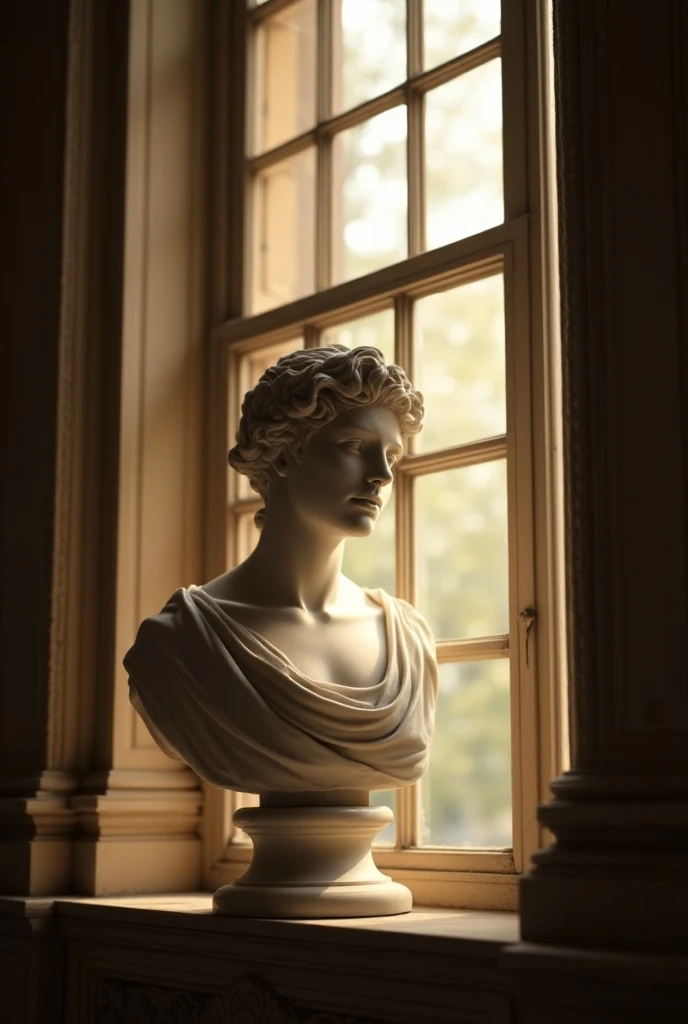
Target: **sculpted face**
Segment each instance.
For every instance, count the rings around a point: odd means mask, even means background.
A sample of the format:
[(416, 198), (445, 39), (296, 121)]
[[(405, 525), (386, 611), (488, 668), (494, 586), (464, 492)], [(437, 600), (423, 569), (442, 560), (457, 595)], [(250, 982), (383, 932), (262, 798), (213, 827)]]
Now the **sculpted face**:
[(392, 410), (382, 405), (370, 405), (342, 411), (329, 423), (313, 434), (297, 465), (291, 458), (285, 459), (283, 469), (279, 471), (288, 499), (297, 513), (313, 525), (344, 536), (366, 536), (372, 533), (379, 514), (390, 497), (394, 463), (401, 457), (403, 449), (398, 418)]

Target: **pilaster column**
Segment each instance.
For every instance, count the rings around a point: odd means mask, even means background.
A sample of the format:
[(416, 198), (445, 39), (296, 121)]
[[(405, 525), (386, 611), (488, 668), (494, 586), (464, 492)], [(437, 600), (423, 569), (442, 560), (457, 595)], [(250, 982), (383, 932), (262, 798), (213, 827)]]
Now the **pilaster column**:
[(137, 0), (129, 10), (127, 103), (122, 112), (126, 125), (126, 160), (124, 205), (123, 302), (119, 390), (115, 389), (117, 434), (112, 453), (117, 485), (111, 495), (117, 534), (112, 553), (112, 640), (110, 669), (97, 682), (96, 757), (70, 806), (77, 816), (73, 882), (76, 891), (99, 894), (197, 889), (201, 880), (200, 812), (202, 799), (199, 780), (188, 768), (163, 755), (129, 702), (127, 680), (122, 661), (142, 618), (157, 613), (177, 587), (202, 581), (202, 509), (204, 344), (207, 329), (205, 306), (206, 143), (206, 5), (192, 0)]
[(522, 936), (525, 942), (652, 951), (684, 947), (688, 938), (688, 585), (688, 8), (679, 0), (648, 5), (638, 0), (554, 0), (561, 265), (571, 750), (571, 769), (553, 782), (554, 801), (541, 808), (540, 821), (554, 833), (554, 844), (537, 856), (521, 887)]

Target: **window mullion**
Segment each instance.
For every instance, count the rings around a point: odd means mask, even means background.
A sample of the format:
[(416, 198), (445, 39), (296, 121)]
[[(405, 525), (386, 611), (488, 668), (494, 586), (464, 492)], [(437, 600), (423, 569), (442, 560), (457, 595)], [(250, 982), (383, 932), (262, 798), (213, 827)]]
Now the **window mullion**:
[[(403, 472), (403, 459), (395, 479), (395, 511), (396, 515), (395, 536), (396, 596), (413, 603), (415, 590), (414, 575), (414, 561), (415, 557), (414, 538), (413, 478)], [(397, 791), (396, 835), (398, 848), (406, 849), (418, 846), (420, 834), (420, 789), (417, 783)], [(413, 379), (414, 362), (413, 325), (413, 303), (408, 295), (402, 294), (395, 297), (395, 358), (398, 364), (404, 366), (411, 379)], [(413, 437), (406, 439), (412, 450)]]
[(507, 221), (529, 210), (526, 133), (526, 82), (528, 71), (525, 55), (525, 21), (523, 3), (513, 2), (502, 2), (502, 23), (501, 30), (503, 138), (504, 216)]
[[(315, 285), (318, 292), (331, 285), (332, 271), (332, 186), (333, 182), (332, 163), (332, 141), (328, 134), (317, 129), (316, 134), (317, 146), (315, 270)], [(317, 120), (319, 126), (332, 116), (333, 48), (333, 9), (332, 0), (318, 0), (317, 19)]]
[[(402, 459), (395, 480), (395, 512), (396, 516), (395, 537), (396, 595), (412, 603), (415, 589), (414, 584), (413, 489), (413, 478), (404, 472)], [(405, 293), (396, 297), (394, 302), (395, 322), (395, 359), (398, 365), (403, 366), (411, 379), (413, 379), (413, 340), (412, 301)], [(406, 439), (407, 450), (413, 451), (413, 436)]]
[(408, 206), (408, 255), (413, 256), (425, 251), (424, 154), (424, 94), (411, 88), (410, 79), (422, 71), (423, 49), (423, 7), (422, 0), (412, 1), (407, 2), (407, 67), (408, 81), (405, 88), (407, 105), (408, 127), (407, 150)]

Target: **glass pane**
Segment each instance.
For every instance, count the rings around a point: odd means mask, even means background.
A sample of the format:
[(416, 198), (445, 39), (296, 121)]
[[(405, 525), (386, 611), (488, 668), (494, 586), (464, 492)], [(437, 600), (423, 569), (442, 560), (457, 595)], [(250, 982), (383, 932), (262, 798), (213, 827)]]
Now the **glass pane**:
[(416, 579), (418, 607), (438, 639), (465, 638), (505, 634), (508, 630), (508, 571), (506, 461), (491, 462), (422, 476), (415, 480)]
[(340, 14), (335, 16), (333, 67), (333, 113), (349, 109), (385, 92), (403, 82), (406, 76), (405, 0), (340, 0), (339, 6)]
[(426, 163), (427, 247), (431, 249), (478, 233), (503, 221), (501, 60), (497, 59), (472, 70), (429, 92), (426, 97), (425, 131)]
[(424, 68), (430, 69), (478, 46), (499, 35), (501, 30), (501, 0), (424, 0), (424, 27), (423, 32), (424, 54)]
[[(303, 348), (302, 338), (294, 338), (245, 354), (241, 359), (239, 365), (239, 403), (243, 401), (244, 394), (255, 386), (262, 375), (267, 369), (276, 363), (281, 356)], [(235, 479), (236, 492), (239, 498), (256, 497), (256, 492), (252, 490), (248, 479), (245, 475), (236, 473), (230, 469), (230, 473)], [(238, 422), (233, 426), (231, 445), (235, 444), (235, 436), (238, 426)], [(230, 388), (234, 382), (230, 380)]]
[(406, 107), (402, 105), (382, 113), (358, 126), (336, 135), (333, 142), (333, 279), (335, 283), (357, 277), (407, 258), (407, 191), (406, 158), (407, 118)]
[(440, 665), (435, 734), (430, 754), (430, 764), (421, 784), (421, 843), (425, 846), (479, 847), (510, 848), (512, 841), (510, 700), (508, 658), (500, 660)]
[(376, 847), (380, 846), (387, 847), (396, 845), (396, 818), (397, 790), (392, 790), (380, 791), (370, 791), (370, 805), (375, 806), (387, 806), (393, 811), (395, 818), (378, 835), (375, 839), (373, 845)]
[(416, 385), (424, 394), (426, 411), (423, 428), (416, 441), (416, 451), (427, 451), (506, 433), (504, 294), (502, 275), (494, 275), (416, 301), (414, 308)]
[(256, 176), (253, 187), (253, 255), (251, 312), (256, 313), (299, 298), (314, 291), (315, 150), (311, 148), (273, 166)]
[(387, 363), (394, 363), (394, 310), (388, 309), (327, 329), (321, 335), (321, 345), (343, 344), (350, 348), (365, 346), (379, 348), (383, 353)]
[(316, 0), (300, 0), (262, 22), (257, 28), (255, 38), (255, 72), (256, 76), (254, 140), (253, 151), (259, 152), (272, 148), (312, 127), (316, 118)]
[(395, 595), (395, 506), (393, 493), (379, 516), (372, 536), (363, 538), (348, 538), (345, 543), (342, 572), (360, 586), (370, 589), (382, 588), (390, 594)]

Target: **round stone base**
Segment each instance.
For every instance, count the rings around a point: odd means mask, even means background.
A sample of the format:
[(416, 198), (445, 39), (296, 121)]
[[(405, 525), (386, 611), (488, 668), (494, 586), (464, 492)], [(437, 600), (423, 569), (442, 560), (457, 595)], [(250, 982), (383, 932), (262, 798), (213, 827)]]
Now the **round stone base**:
[(391, 810), (385, 807), (318, 806), (285, 807), (262, 806), (258, 808), (242, 808), (235, 813), (233, 822), (250, 836), (254, 846), (252, 862), (247, 872), (234, 883), (221, 887), (215, 894), (212, 907), (216, 913), (242, 917), (297, 918), (337, 918), (391, 915), (409, 912), (412, 907), (412, 895), (406, 887), (394, 882), (376, 868), (371, 851), (372, 840), (393, 818)]

